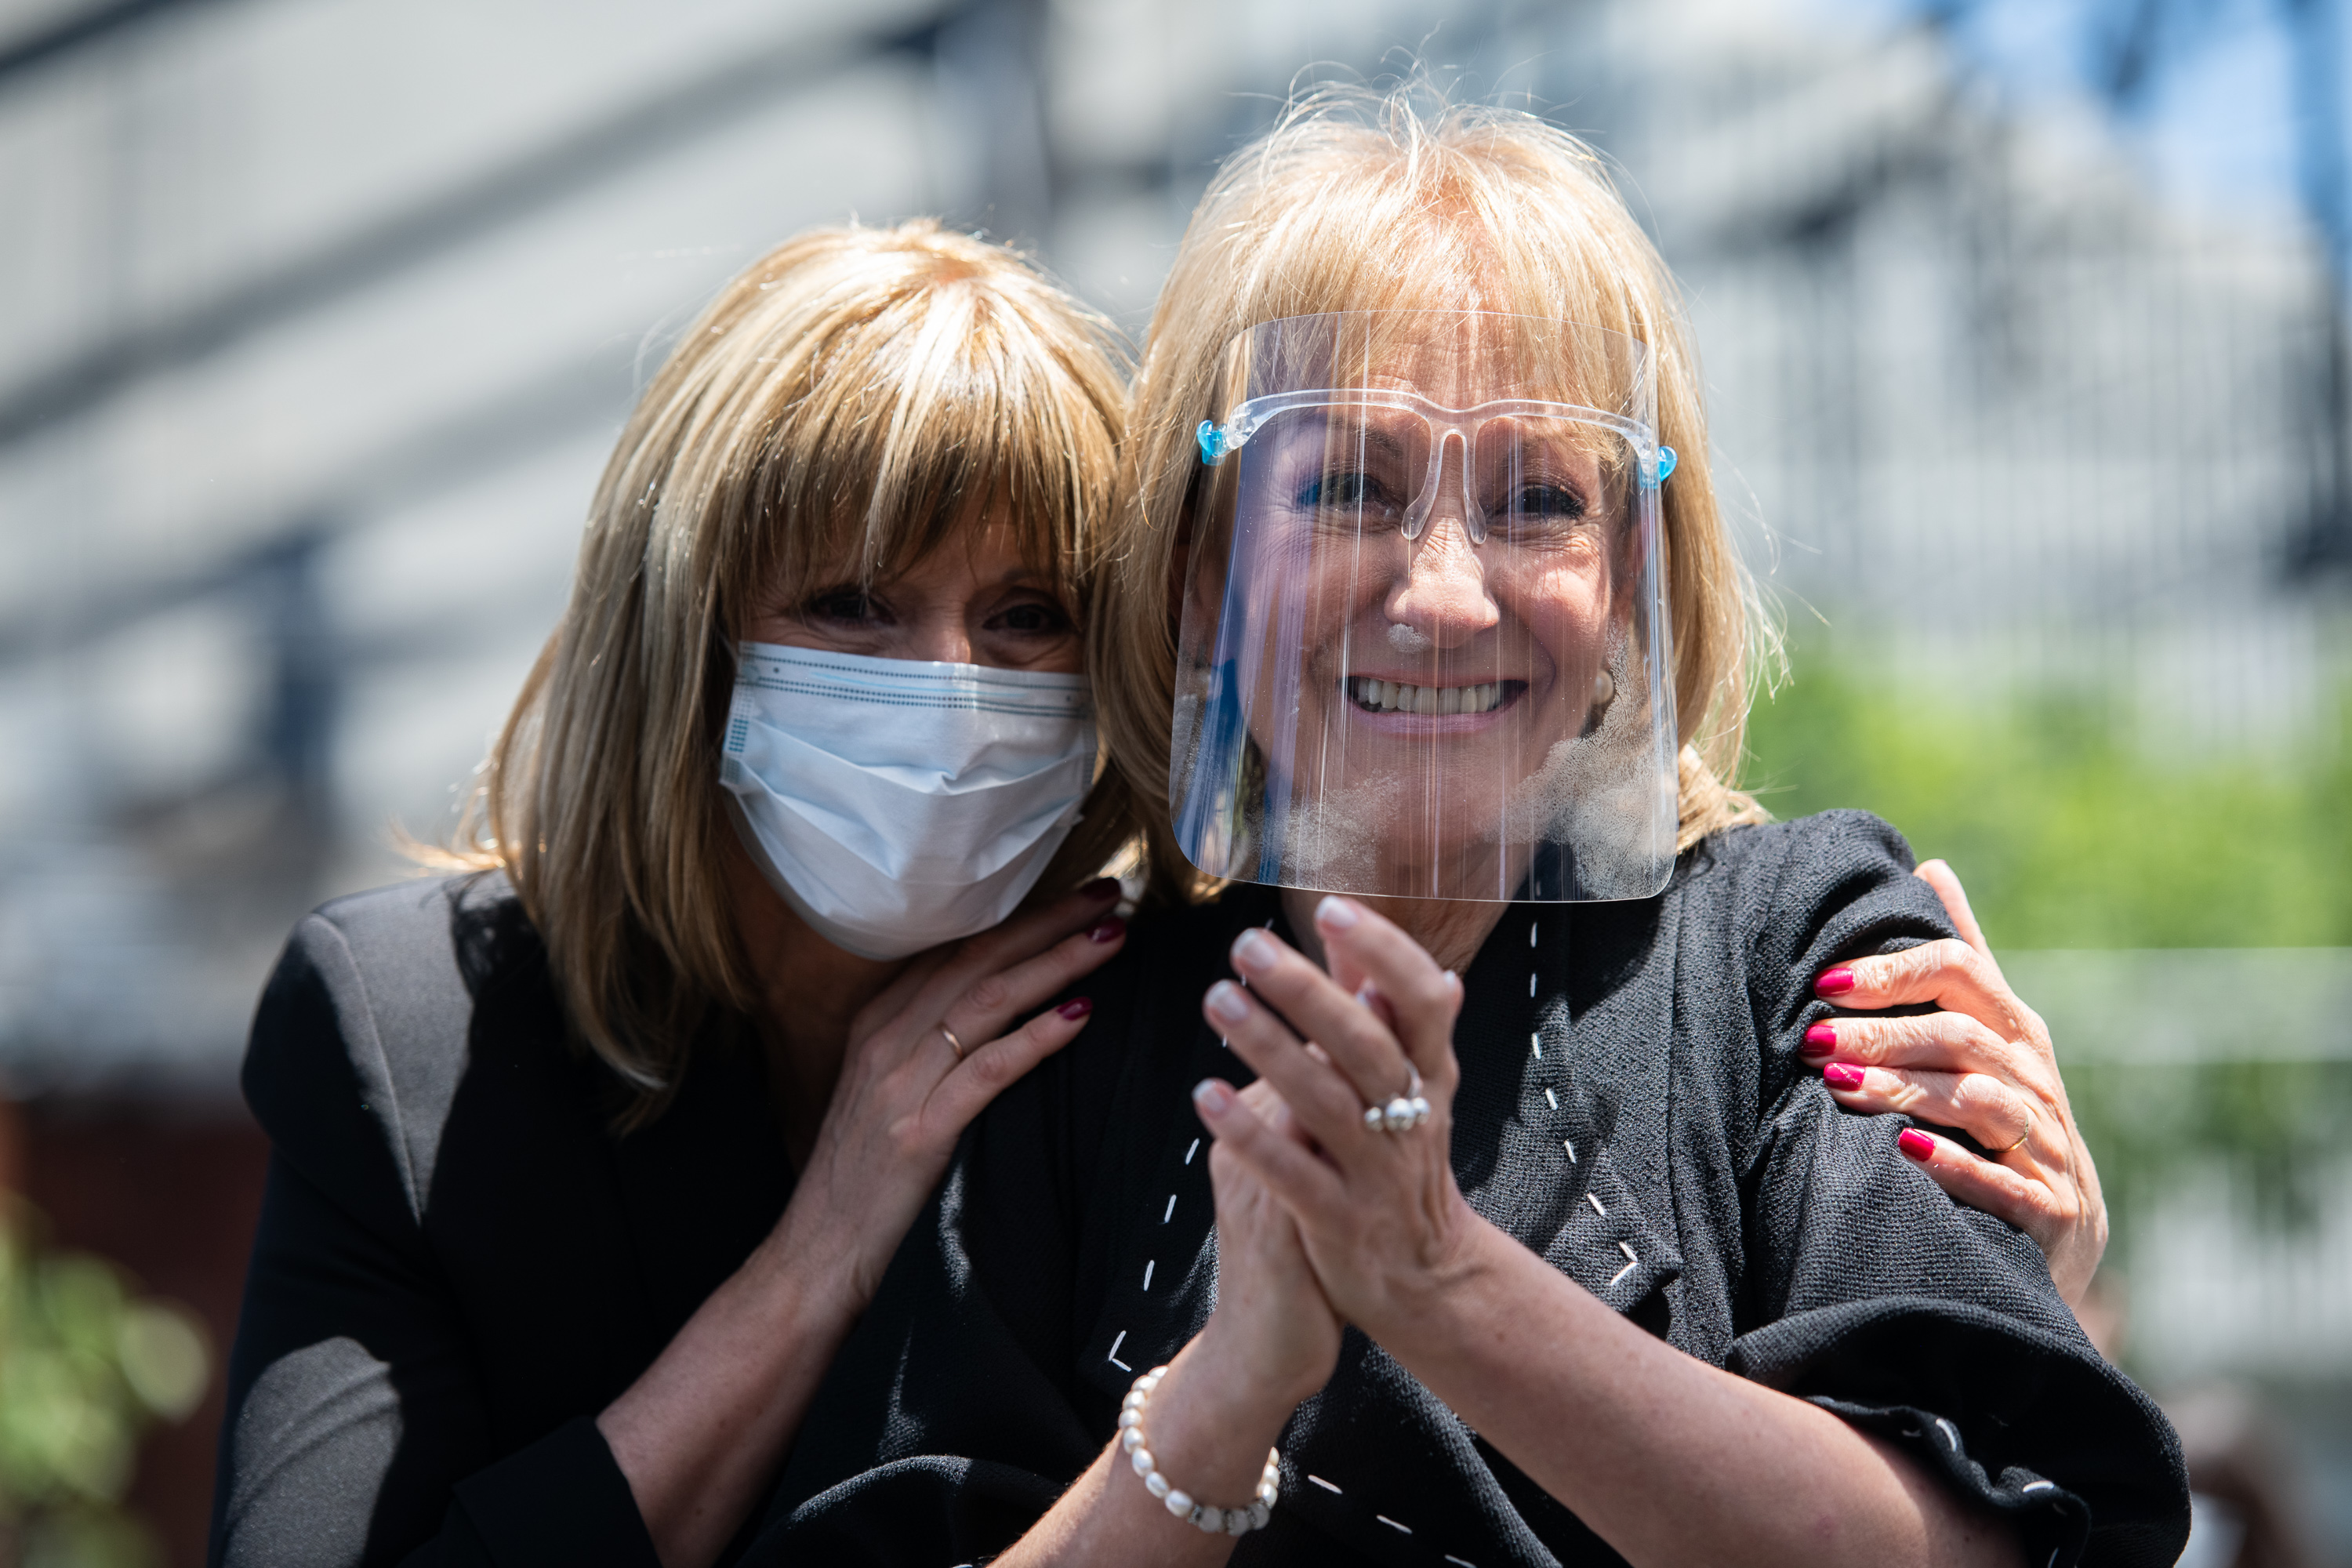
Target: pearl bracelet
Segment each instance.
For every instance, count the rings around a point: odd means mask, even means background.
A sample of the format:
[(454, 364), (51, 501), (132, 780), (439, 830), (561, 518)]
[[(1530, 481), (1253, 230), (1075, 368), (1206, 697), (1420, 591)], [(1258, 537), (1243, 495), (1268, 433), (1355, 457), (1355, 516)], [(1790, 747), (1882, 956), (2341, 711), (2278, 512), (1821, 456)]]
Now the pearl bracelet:
[(1129, 1457), (1130, 1465), (1154, 1497), (1161, 1499), (1171, 1514), (1207, 1532), (1237, 1536), (1265, 1526), (1279, 1492), (1279, 1454), (1271, 1448), (1255, 1499), (1245, 1509), (1225, 1509), (1197, 1503), (1189, 1494), (1174, 1487), (1158, 1470), (1144, 1435), (1143, 1419), (1152, 1392), (1168, 1369), (1163, 1364), (1137, 1376), (1126, 1396), (1118, 1421), (1121, 1447)]

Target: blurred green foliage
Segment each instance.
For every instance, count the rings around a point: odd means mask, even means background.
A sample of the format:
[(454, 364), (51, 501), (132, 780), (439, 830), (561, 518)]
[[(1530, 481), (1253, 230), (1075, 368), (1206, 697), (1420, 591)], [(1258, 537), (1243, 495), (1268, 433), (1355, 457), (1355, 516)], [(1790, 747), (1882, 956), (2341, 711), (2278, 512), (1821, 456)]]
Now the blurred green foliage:
[(136, 1298), (115, 1268), (93, 1257), (47, 1248), (34, 1213), (0, 1192), (0, 1568), (144, 1568), (161, 1560), (152, 1534), (122, 1507), (140, 1433), (155, 1419), (182, 1420), (203, 1400), (212, 1361), (200, 1326), (176, 1306)]
[[(1780, 817), (1842, 806), (1868, 808), (1901, 828), (1918, 855), (1951, 862), (1994, 949), (2352, 946), (2352, 701), (2330, 731), (2271, 754), (2209, 750), (2158, 757), (2137, 743), (2103, 693), (2063, 693), (1972, 706), (1920, 696), (1852, 659), (1799, 657), (1791, 680), (1754, 710), (1745, 781)], [(2135, 1234), (2166, 1185), (2199, 1165), (2227, 1164), (2262, 1222), (2290, 1226), (2310, 1221), (2343, 1157), (2343, 1129), (2352, 1126), (2352, 1062), (2234, 1060), (2186, 1063), (2069, 1062), (2067, 1089), (2108, 1194), (2117, 1260), (2127, 1264)]]
[(2352, 718), (2284, 753), (2152, 756), (2135, 742), (2101, 693), (2058, 694), (1978, 707), (1921, 696), (1858, 665), (1825, 658), (1799, 658), (1793, 679), (1754, 708), (1744, 781), (1779, 817), (1852, 805), (1874, 811), (1903, 830), (1920, 857), (1950, 860), (1995, 948), (2136, 948), (2352, 945), (2352, 750), (2342, 742)]
[(2352, 1125), (2352, 1063), (2342, 1061), (2230, 1061), (2192, 1064), (2085, 1063), (2064, 1069), (2070, 1101), (2102, 1174), (2118, 1260), (2126, 1261), (2140, 1226), (2163, 1189), (2201, 1161), (2227, 1163), (2254, 1221), (2273, 1230), (2306, 1226), (2318, 1219), (2331, 1177), (2342, 1162), (2344, 1129)]

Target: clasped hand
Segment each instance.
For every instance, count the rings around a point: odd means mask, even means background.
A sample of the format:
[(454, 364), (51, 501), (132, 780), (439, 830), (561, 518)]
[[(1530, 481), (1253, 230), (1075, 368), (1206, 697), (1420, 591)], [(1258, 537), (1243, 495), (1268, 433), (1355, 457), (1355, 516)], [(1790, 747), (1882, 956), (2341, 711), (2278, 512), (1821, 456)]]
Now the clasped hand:
[[(1233, 960), (1248, 986), (1221, 981), (1203, 997), (1204, 1015), (1261, 1079), (1240, 1094), (1213, 1079), (1196, 1090), (1196, 1105), (1216, 1140), (1210, 1161), (1220, 1226), (1220, 1314), (1245, 1318), (1236, 1328), (1252, 1359), (1279, 1360), (1285, 1349), (1320, 1363), (1265, 1368), (1274, 1382), (1318, 1389), (1336, 1362), (1339, 1322), (1350, 1322), (1391, 1349), (1466, 1270), (1484, 1224), (1463, 1198), (1451, 1170), (1451, 1102), (1460, 1076), (1451, 1040), (1463, 985), (1398, 927), (1351, 900), (1333, 897), (1319, 905), (1315, 921), (1328, 959), (1328, 973), (1265, 931), (1249, 930), (1234, 944)], [(1366, 1124), (1365, 1112), (1412, 1089), (1416, 1073), (1430, 1112), (1423, 1125), (1396, 1132)]]

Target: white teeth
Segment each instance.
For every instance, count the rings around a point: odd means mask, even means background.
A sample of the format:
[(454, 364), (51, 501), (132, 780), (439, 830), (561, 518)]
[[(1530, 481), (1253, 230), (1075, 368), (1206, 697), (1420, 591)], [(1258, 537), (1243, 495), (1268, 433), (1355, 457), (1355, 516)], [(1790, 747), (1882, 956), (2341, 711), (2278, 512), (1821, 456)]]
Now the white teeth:
[(1376, 712), (1398, 712), (1436, 716), (1486, 713), (1500, 706), (1504, 691), (1503, 683), (1495, 682), (1449, 687), (1423, 687), (1369, 678), (1350, 678), (1348, 683), (1350, 697), (1360, 706)]

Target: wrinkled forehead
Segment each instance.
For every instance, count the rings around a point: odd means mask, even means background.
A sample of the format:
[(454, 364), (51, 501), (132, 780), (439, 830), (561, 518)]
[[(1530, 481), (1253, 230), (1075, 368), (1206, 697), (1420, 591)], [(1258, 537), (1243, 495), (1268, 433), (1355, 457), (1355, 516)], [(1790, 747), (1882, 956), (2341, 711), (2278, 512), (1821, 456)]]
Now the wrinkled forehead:
[(1409, 391), (1443, 407), (1461, 409), (1506, 399), (1534, 399), (1633, 415), (1638, 412), (1644, 374), (1643, 345), (1612, 332), (1541, 319), (1465, 311), (1378, 311), (1298, 318), (1265, 324), (1244, 335), (1249, 396), (1320, 388)]

